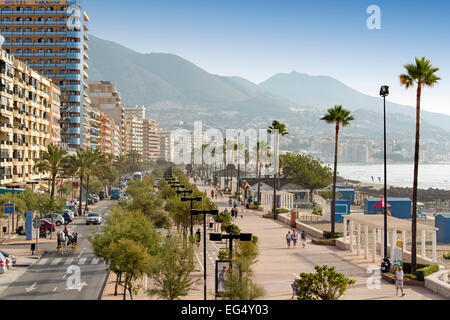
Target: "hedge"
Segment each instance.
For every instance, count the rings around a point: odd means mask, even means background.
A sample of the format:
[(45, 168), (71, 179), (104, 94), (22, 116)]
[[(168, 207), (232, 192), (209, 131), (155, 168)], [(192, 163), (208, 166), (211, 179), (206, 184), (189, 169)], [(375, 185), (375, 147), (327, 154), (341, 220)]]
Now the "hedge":
[[(410, 262), (403, 262), (403, 270), (405, 274), (407, 273), (411, 273), (412, 267), (412, 263)], [(428, 264), (418, 263), (417, 262), (417, 267), (416, 272), (419, 269), (425, 268), (431, 265)]]
[(334, 237), (332, 237), (331, 232), (324, 231), (323, 234), (324, 239), (336, 239), (344, 237), (344, 234), (343, 233), (335, 232)]
[(428, 267), (422, 268), (416, 270), (416, 274), (417, 280), (421, 281), (425, 281), (424, 280), (425, 277), (430, 275), (439, 271), (439, 265), (429, 265)]

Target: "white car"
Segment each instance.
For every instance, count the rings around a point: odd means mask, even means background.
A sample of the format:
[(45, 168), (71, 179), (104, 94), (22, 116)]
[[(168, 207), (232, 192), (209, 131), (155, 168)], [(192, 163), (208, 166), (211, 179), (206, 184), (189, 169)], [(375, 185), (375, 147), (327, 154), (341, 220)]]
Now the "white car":
[(100, 214), (98, 213), (90, 213), (87, 218), (86, 221), (86, 225), (95, 224), (96, 224), (100, 225), (102, 221), (102, 218)]
[(0, 274), (1, 274), (5, 273), (8, 269), (8, 262), (4, 255), (0, 253)]
[(68, 209), (64, 210), (64, 213), (68, 213), (71, 218), (74, 219), (75, 215), (75, 213), (71, 210), (66, 210)]
[(61, 214), (55, 213), (53, 213), (46, 216), (45, 215), (45, 219), (46, 219), (50, 220), (56, 224), (56, 226), (60, 226), (65, 224), (65, 220), (63, 216)]

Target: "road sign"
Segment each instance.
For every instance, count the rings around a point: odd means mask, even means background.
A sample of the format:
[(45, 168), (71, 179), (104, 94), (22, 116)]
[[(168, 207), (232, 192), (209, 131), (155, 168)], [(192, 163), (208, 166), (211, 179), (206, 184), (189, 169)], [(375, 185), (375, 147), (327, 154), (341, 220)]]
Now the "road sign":
[(4, 204), (4, 214), (14, 214), (15, 212), (15, 204)]
[(40, 227), (40, 218), (37, 216), (36, 216), (33, 221), (33, 226), (36, 230), (37, 229)]
[(77, 182), (73, 182), (73, 187), (74, 189), (78, 189), (79, 187), (79, 183)]

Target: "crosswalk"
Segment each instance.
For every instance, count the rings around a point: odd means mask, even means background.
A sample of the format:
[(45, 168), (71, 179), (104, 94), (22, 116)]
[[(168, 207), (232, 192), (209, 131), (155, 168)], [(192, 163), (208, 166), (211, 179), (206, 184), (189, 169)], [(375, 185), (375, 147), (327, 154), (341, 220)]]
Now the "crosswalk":
[(53, 266), (66, 265), (64, 266), (73, 265), (96, 265), (105, 264), (103, 260), (100, 259), (95, 257), (79, 257), (81, 258), (75, 257), (58, 257), (54, 258), (44, 258), (40, 260), (37, 264), (37, 265), (42, 266)]

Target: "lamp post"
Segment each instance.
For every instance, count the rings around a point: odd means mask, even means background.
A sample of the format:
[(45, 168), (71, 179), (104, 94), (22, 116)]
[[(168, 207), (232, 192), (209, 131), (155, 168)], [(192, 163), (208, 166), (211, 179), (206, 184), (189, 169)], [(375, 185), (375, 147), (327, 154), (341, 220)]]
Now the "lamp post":
[(230, 233), (226, 234), (218, 233), (211, 233), (210, 236), (210, 240), (213, 241), (222, 241), (222, 239), (227, 239), (229, 240), (229, 244), (230, 252), (229, 251), (230, 267), (232, 264), (232, 260), (233, 244), (233, 240), (248, 241), (252, 241), (253, 234), (249, 233), (232, 234)]
[[(274, 187), (273, 206), (273, 210), (274, 220), (277, 220), (277, 214), (276, 209), (277, 205), (276, 196), (277, 180), (278, 164), (278, 134), (279, 133), (275, 132), (274, 151)], [(274, 120), (272, 124), (273, 128), (277, 127), (278, 121)]]
[(382, 263), (382, 269), (387, 259), (387, 222), (387, 145), (386, 122), (386, 98), (389, 94), (389, 86), (383, 85), (380, 90), (380, 96), (383, 97), (384, 103), (384, 249), (383, 247), (384, 253), (384, 260)]
[[(183, 197), (182, 196), (181, 201), (184, 202), (190, 201), (191, 205), (190, 208), (192, 212), (193, 209), (193, 202), (196, 201), (200, 202), (204, 199), (201, 197), (194, 197), (186, 198), (188, 197)], [(190, 230), (191, 236), (193, 236), (193, 217), (192, 213), (190, 219), (191, 217)]]
[(219, 214), (219, 210), (215, 209), (216, 210), (208, 210), (204, 211), (192, 209), (190, 212), (191, 212), (191, 216), (202, 215), (203, 215), (203, 219), (204, 229), (203, 233), (204, 237), (204, 299), (206, 302), (207, 298), (207, 291), (206, 274), (207, 264), (206, 266), (207, 261), (206, 256), (206, 215), (209, 214), (213, 215), (217, 215)]

